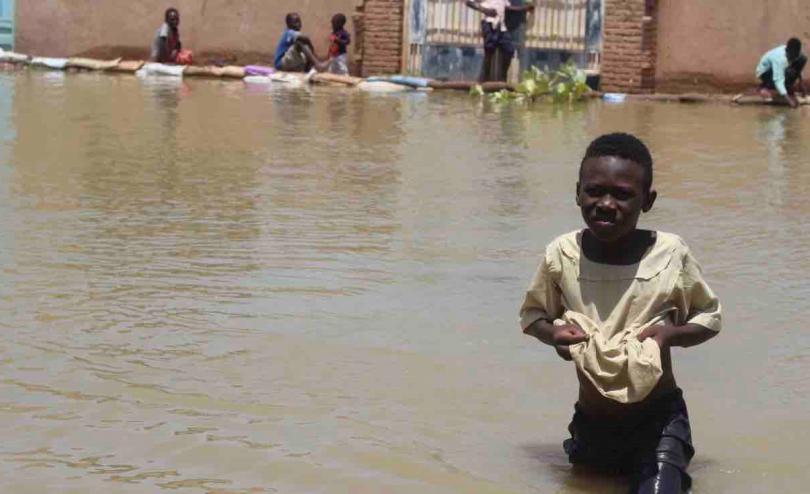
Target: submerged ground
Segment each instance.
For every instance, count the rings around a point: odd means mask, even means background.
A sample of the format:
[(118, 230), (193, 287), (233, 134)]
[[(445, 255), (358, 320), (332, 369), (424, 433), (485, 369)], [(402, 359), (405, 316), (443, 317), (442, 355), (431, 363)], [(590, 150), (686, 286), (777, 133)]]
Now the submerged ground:
[(24, 72), (0, 74), (0, 416), (0, 491), (9, 492), (452, 492), (623, 493), (618, 480), (573, 477), (560, 448), (576, 394), (573, 367), (518, 331), (516, 310), (545, 242), (581, 224), (573, 199), (578, 161), (591, 137), (618, 129), (639, 134), (653, 149), (660, 200), (643, 225), (679, 233), (690, 243), (724, 304), (725, 332), (702, 347), (674, 351), (675, 370), (690, 407), (697, 455), (692, 468), (696, 493), (801, 492), (810, 481), (806, 446), (810, 424), (810, 344), (805, 313), (810, 292), (810, 223), (805, 195), (810, 186), (808, 110), (595, 102), (573, 106), (492, 106), (460, 94), (366, 95), (339, 89), (285, 90), (218, 81), (144, 81), (128, 76)]

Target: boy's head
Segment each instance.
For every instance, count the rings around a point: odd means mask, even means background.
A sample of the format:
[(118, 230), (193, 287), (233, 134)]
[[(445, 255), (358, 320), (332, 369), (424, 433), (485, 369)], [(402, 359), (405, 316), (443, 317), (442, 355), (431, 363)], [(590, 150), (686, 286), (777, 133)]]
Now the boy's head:
[(792, 62), (798, 58), (801, 54), (802, 44), (799, 39), (794, 37), (789, 39), (786, 45), (786, 53), (788, 60)]
[(297, 13), (288, 13), (285, 18), (286, 25), (288, 29), (291, 29), (296, 31), (300, 31), (302, 27), (302, 21), (300, 15)]
[(588, 228), (596, 238), (604, 242), (611, 242), (621, 239), (635, 230), (640, 214), (651, 209), (657, 194), (652, 187), (653, 169), (653, 161), (647, 146), (633, 135), (622, 133), (613, 133), (601, 136), (590, 143), (580, 166), (576, 203), (580, 206), (583, 218)]
[(345, 14), (339, 13), (333, 16), (331, 21), (333, 29), (336, 32), (344, 29), (347, 20)]
[(171, 7), (165, 10), (164, 17), (165, 21), (169, 26), (173, 28), (177, 28), (179, 24), (180, 20), (179, 12), (175, 7)]

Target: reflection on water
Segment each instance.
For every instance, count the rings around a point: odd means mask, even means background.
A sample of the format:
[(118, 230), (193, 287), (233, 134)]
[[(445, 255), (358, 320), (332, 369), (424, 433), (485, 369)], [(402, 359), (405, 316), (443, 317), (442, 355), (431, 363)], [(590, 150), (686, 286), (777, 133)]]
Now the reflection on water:
[(727, 311), (725, 334), (703, 347), (676, 352), (675, 363), (692, 412), (698, 455), (692, 467), (697, 492), (798, 492), (810, 479), (803, 445), (808, 429), (808, 340), (802, 318), (810, 290), (809, 222), (801, 200), (810, 180), (806, 110), (641, 104), (495, 108), (458, 94), (366, 95), (328, 88), (292, 90), (252, 87), (233, 82), (152, 80), (88, 74), (0, 73), (0, 258), (1, 266), (0, 414), (6, 427), (0, 454), (0, 491), (151, 492), (623, 492), (622, 480), (573, 475), (560, 447), (575, 395), (575, 379), (569, 366), (518, 332), (515, 313), (537, 258), (548, 239), (581, 224), (573, 199), (577, 162), (591, 137), (618, 128), (638, 133), (653, 147), (660, 201), (643, 223), (682, 234), (698, 254)]

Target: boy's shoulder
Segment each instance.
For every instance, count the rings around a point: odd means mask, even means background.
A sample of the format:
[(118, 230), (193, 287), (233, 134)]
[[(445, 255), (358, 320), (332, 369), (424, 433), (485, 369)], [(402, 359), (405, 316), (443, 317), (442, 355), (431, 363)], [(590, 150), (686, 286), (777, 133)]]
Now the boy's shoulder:
[(655, 231), (656, 237), (656, 242), (655, 247), (658, 249), (667, 250), (675, 254), (685, 254), (689, 251), (689, 247), (682, 237), (676, 234), (662, 231)]
[(579, 229), (559, 235), (553, 239), (546, 245), (546, 254), (559, 253), (563, 253), (567, 255), (578, 255), (582, 230)]

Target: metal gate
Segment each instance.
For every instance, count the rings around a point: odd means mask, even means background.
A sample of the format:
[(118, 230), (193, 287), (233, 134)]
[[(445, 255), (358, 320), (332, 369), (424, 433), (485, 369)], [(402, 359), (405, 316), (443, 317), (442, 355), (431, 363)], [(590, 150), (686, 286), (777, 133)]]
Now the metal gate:
[[(598, 72), (601, 50), (601, 34), (602, 0), (534, 0), (535, 10), (527, 19), (525, 42), (525, 50), (554, 50), (586, 55), (588, 70)], [(421, 73), (421, 58), (426, 46), (437, 45), (463, 47), (476, 47), (482, 45), (480, 32), (481, 14), (466, 6), (464, 0), (406, 0), (405, 30), (407, 34), (407, 49), (403, 69), (411, 73)]]
[(14, 13), (15, 0), (0, 0), (0, 48), (7, 50), (13, 50), (14, 46), (14, 35), (15, 37), (14, 27), (15, 11)]

